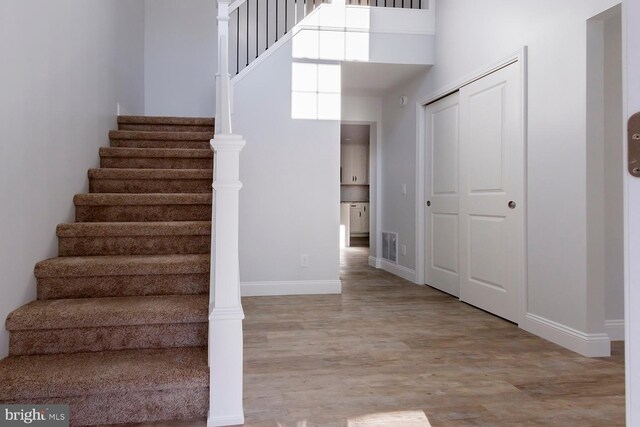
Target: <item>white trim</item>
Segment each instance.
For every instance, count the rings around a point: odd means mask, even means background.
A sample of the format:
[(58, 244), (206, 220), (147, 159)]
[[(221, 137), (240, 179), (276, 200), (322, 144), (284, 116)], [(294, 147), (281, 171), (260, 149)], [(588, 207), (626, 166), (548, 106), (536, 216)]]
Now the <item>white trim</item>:
[(440, 98), (458, 90), (462, 87), (466, 85), (513, 63), (523, 60), (526, 56), (527, 47), (525, 45), (524, 47), (501, 60), (492, 64), (481, 68), (475, 72), (472, 73), (418, 100), (419, 105), (426, 105)]
[(528, 312), (519, 326), (526, 331), (527, 331), (582, 355), (589, 357), (606, 357), (610, 356), (610, 337), (605, 333), (588, 334), (559, 323)]
[(213, 418), (208, 416), (207, 423), (207, 427), (231, 426), (234, 425), (243, 425), (245, 421), (244, 416), (243, 415), (239, 416), (235, 416), (217, 417)]
[(426, 239), (425, 238), (425, 186), (426, 179), (425, 138), (425, 124), (426, 105), (420, 101), (416, 101), (416, 156), (415, 160), (416, 164), (416, 180), (415, 184), (416, 192), (415, 217), (416, 221), (415, 226), (416, 233), (415, 240), (416, 268), (416, 279), (417, 283), (426, 284), (425, 269)]
[(230, 15), (233, 11), (237, 9), (248, 0), (237, 0), (232, 3), (229, 6), (228, 14)]
[(376, 264), (379, 264), (381, 269), (400, 277), (413, 283), (417, 283), (416, 280), (416, 271), (395, 263), (386, 260), (378, 258)]
[(624, 319), (618, 319), (614, 320), (605, 320), (605, 331), (609, 336), (611, 341), (625, 341), (625, 324)]
[[(377, 34), (406, 35), (429, 36), (435, 36), (436, 32), (432, 30), (415, 31), (399, 29), (400, 30), (375, 30), (364, 28), (354, 28), (342, 26), (336, 26), (309, 24), (301, 24), (304, 20), (297, 26), (298, 31), (301, 30), (324, 31), (333, 32), (356, 33)], [(403, 9), (397, 8), (398, 11)], [(327, 5), (326, 3), (321, 6)]]
[(342, 289), (341, 280), (302, 280), (300, 281), (276, 281), (254, 282), (241, 282), (241, 293), (242, 297), (259, 296), (273, 296), (296, 295), (340, 294)]
[(524, 173), (522, 185), (523, 185), (522, 191), (523, 211), (521, 227), (521, 232), (523, 237), (521, 249), (521, 257), (520, 262), (522, 262), (521, 277), (522, 288), (519, 289), (520, 315), (521, 322), (528, 311), (528, 243), (528, 47), (524, 46), (521, 50), (518, 57), (518, 61), (520, 65), (521, 78), (520, 82), (521, 86), (521, 98), (522, 102), (521, 107), (521, 135), (523, 147), (523, 165)]
[(379, 269), (381, 268), (381, 264), (380, 259), (376, 258), (372, 256), (369, 256), (368, 261), (369, 266)]
[[(640, 283), (640, 271), (637, 260), (640, 253), (640, 234), (637, 224), (637, 217), (640, 209), (638, 193), (640, 187), (637, 178), (633, 178), (626, 170), (626, 165), (623, 165), (624, 205), (624, 241), (625, 303), (625, 358), (626, 426), (637, 426), (640, 418), (640, 392), (637, 388), (640, 384), (640, 362), (638, 346), (640, 335), (638, 313), (638, 290)], [(640, 84), (639, 72), (640, 66), (640, 59), (638, 55), (638, 36), (640, 29), (635, 22), (640, 13), (640, 3), (632, 0), (622, 0), (623, 82), (623, 111), (624, 129), (627, 130), (627, 120), (634, 112), (640, 110), (640, 96), (636, 90)], [(628, 156), (627, 133), (625, 130), (623, 148), (625, 162)]]
[(243, 320), (245, 317), (243, 309), (241, 305), (233, 307), (215, 307), (214, 304), (210, 304), (210, 308), (209, 321), (232, 321)]

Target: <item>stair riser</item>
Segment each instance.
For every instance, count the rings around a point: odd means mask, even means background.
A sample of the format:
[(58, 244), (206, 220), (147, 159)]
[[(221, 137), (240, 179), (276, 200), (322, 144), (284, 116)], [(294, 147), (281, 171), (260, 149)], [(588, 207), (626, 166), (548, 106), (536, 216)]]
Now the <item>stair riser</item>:
[(151, 169), (211, 169), (213, 164), (212, 158), (148, 158), (126, 157), (102, 157), (100, 163), (102, 168), (128, 168)]
[(210, 149), (210, 141), (164, 141), (142, 140), (111, 140), (111, 147), (140, 148), (166, 148), (189, 149)]
[(145, 131), (168, 132), (207, 132), (214, 133), (214, 126), (198, 125), (178, 125), (156, 124), (118, 124), (118, 130), (123, 131)]
[(113, 276), (56, 277), (37, 278), (37, 295), (39, 300), (52, 299), (112, 297), (129, 296), (164, 295), (205, 294), (209, 292), (209, 273), (202, 274), (195, 273), (191, 274), (171, 274), (149, 275)]
[(183, 323), (175, 324), (100, 327), (11, 331), (9, 347), (9, 354), (13, 356), (24, 355), (69, 353), (111, 351), (133, 349), (144, 349), (203, 346), (207, 344), (208, 323)]
[(87, 206), (89, 205), (76, 206), (76, 222), (133, 222), (156, 221), (210, 221), (212, 212), (211, 205), (200, 205), (190, 204), (188, 205), (133, 205), (101, 206)]
[[(70, 426), (106, 425), (110, 424), (143, 423), (172, 420), (177, 421), (186, 421), (190, 420), (201, 421), (206, 420), (209, 403), (209, 394), (208, 387), (187, 388), (110, 393), (30, 400), (29, 403), (46, 405), (63, 404), (68, 404), (70, 411)], [(24, 401), (3, 401), (2, 404), (24, 404)]]
[(100, 236), (78, 237), (59, 237), (59, 256), (88, 256), (111, 255), (160, 255), (183, 254), (204, 254), (210, 252), (210, 235), (180, 235), (176, 236)]
[(167, 180), (169, 179), (146, 180), (124, 179), (119, 180), (103, 179), (97, 179), (91, 178), (89, 186), (91, 193), (206, 193), (212, 191), (212, 178), (199, 180), (181, 179)]

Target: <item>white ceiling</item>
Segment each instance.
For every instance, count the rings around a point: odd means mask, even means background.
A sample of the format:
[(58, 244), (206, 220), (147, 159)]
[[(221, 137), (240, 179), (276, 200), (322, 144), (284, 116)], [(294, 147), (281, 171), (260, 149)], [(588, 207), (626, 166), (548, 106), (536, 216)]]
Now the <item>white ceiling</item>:
[(342, 93), (348, 95), (364, 95), (379, 96), (385, 94), (388, 90), (409, 79), (419, 74), (428, 70), (430, 66), (426, 65), (387, 64), (356, 62), (342, 62)]

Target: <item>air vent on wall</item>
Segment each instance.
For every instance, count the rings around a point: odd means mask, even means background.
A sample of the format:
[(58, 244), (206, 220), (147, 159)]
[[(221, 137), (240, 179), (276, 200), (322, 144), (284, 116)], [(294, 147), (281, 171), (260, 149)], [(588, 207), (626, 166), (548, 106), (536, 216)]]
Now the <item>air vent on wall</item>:
[(382, 257), (386, 260), (397, 264), (398, 255), (397, 248), (397, 243), (398, 237), (397, 233), (391, 232), (382, 232)]

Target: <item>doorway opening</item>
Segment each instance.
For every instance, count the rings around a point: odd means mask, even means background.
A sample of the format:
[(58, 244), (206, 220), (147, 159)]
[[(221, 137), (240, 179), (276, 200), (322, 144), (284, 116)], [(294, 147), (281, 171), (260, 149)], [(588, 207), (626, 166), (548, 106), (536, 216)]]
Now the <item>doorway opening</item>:
[(372, 141), (374, 144), (375, 128), (372, 124), (362, 124), (342, 123), (340, 135), (340, 188), (340, 244), (341, 248), (370, 248), (374, 235), (371, 231), (372, 215), (372, 186), (370, 170), (372, 146)]

